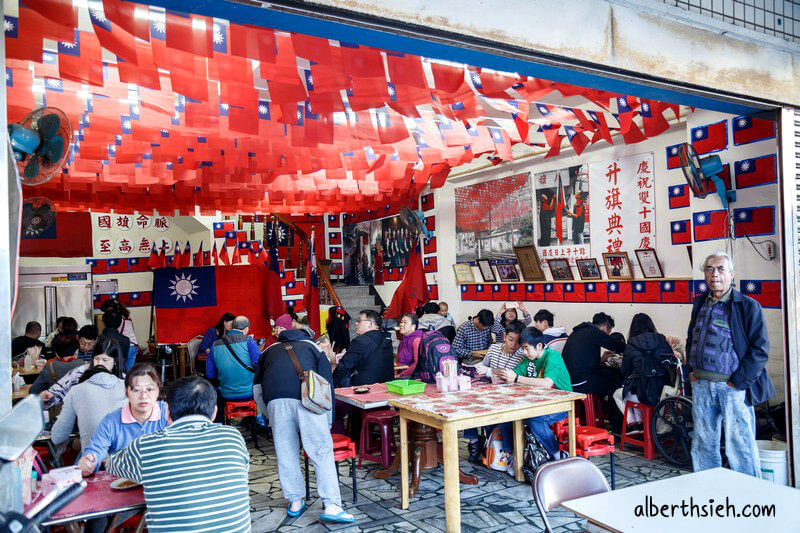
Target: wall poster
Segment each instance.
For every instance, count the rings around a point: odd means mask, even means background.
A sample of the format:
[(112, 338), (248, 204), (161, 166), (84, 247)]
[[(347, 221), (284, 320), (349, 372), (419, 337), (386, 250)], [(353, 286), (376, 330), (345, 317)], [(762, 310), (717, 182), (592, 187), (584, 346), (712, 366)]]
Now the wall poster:
[(585, 258), (590, 256), (592, 240), (590, 234), (589, 215), (591, 210), (589, 200), (589, 165), (578, 165), (570, 167), (535, 174), (533, 179), (537, 220), (537, 242), (542, 260), (556, 257), (570, 259), (572, 264), (575, 258)]
[(381, 220), (373, 220), (343, 226), (343, 267), (344, 281), (349, 285), (370, 285), (374, 283), (377, 254), (381, 253), (378, 247), (382, 240)]
[(455, 189), (457, 262), (475, 262), (479, 259), (487, 259), (494, 263), (515, 261), (514, 246), (534, 244), (530, 172), (515, 175), (483, 182)]

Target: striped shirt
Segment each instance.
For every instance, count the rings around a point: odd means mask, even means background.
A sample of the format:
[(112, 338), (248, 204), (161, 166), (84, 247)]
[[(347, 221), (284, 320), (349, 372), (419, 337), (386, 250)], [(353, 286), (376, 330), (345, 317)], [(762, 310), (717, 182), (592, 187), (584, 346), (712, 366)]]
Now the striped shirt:
[(514, 353), (510, 354), (503, 351), (503, 343), (498, 343), (490, 346), (482, 362), (483, 365), (489, 368), (512, 369), (524, 358), (524, 353), (522, 348), (518, 348)]
[(248, 483), (249, 455), (242, 437), (236, 428), (213, 423), (203, 416), (185, 416), (159, 432), (142, 436), (132, 441), (128, 448), (118, 451), (107, 460), (106, 469), (114, 475), (141, 482), (144, 488), (147, 529), (152, 532), (176, 532), (181, 531), (204, 532), (251, 532)]

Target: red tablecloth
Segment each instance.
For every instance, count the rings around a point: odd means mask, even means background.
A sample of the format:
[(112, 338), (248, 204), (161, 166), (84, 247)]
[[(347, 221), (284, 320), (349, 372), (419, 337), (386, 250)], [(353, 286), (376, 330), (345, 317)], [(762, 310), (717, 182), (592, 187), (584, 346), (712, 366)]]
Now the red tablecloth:
[[(77, 517), (89, 514), (107, 512), (111, 513), (119, 509), (134, 507), (144, 507), (143, 487), (126, 490), (113, 490), (109, 484), (118, 478), (106, 472), (100, 472), (86, 479), (87, 487), (81, 495), (60, 511), (48, 519), (48, 521), (61, 520), (66, 518)], [(37, 502), (34, 501), (31, 506)]]
[[(388, 400), (403, 396), (397, 394), (388, 392), (386, 385), (383, 383), (368, 385), (370, 389), (369, 392), (361, 394), (353, 392), (356, 387), (344, 387), (335, 389), (335, 395), (340, 398), (345, 397), (363, 405), (382, 403), (388, 406)], [(435, 384), (426, 384), (425, 393), (436, 392)]]

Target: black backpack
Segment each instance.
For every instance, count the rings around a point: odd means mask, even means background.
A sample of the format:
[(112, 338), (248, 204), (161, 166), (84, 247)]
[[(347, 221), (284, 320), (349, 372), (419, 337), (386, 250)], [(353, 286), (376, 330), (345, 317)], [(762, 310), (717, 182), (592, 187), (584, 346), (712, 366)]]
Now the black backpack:
[(441, 365), (442, 361), (450, 359), (451, 360), (458, 361), (451, 351), (451, 346), (446, 337), (438, 331), (425, 331), (421, 337), (418, 351), (417, 364), (414, 375), (426, 382), (433, 383), (437, 372), (441, 371)]
[(636, 391), (639, 402), (648, 405), (655, 405), (659, 402), (663, 386), (669, 379), (669, 372), (671, 356), (659, 354), (645, 354), (641, 359), (641, 367), (634, 373), (634, 377), (636, 384)]

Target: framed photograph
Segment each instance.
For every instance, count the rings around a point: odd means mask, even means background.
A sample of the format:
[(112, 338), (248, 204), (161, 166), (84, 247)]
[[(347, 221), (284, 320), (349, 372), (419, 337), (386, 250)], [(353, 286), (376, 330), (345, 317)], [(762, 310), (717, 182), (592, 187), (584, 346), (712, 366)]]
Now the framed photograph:
[(497, 280), (491, 265), (490, 261), (487, 259), (479, 259), (477, 262), (479, 270), (483, 278), (484, 282), (496, 282)]
[(500, 281), (507, 282), (519, 281), (520, 279), (515, 264), (497, 264), (496, 266)]
[(453, 267), (456, 279), (456, 283), (460, 284), (467, 283), (475, 283), (475, 278), (472, 269), (471, 265), (467, 263), (458, 263), (453, 265)]
[(528, 281), (542, 281), (546, 279), (536, 247), (532, 245), (526, 246), (515, 246), (514, 250), (523, 280)]
[(637, 249), (635, 253), (644, 277), (645, 278), (663, 278), (664, 274), (655, 250), (653, 249)]
[(574, 278), (568, 259), (548, 259), (548, 265), (550, 269), (553, 280), (573, 280)]
[(598, 263), (596, 259), (591, 258), (589, 259), (576, 259), (576, 264), (581, 280), (598, 280), (602, 279)]
[(633, 274), (627, 252), (616, 252), (614, 253), (603, 253), (603, 257), (608, 280), (618, 280), (633, 279)]

